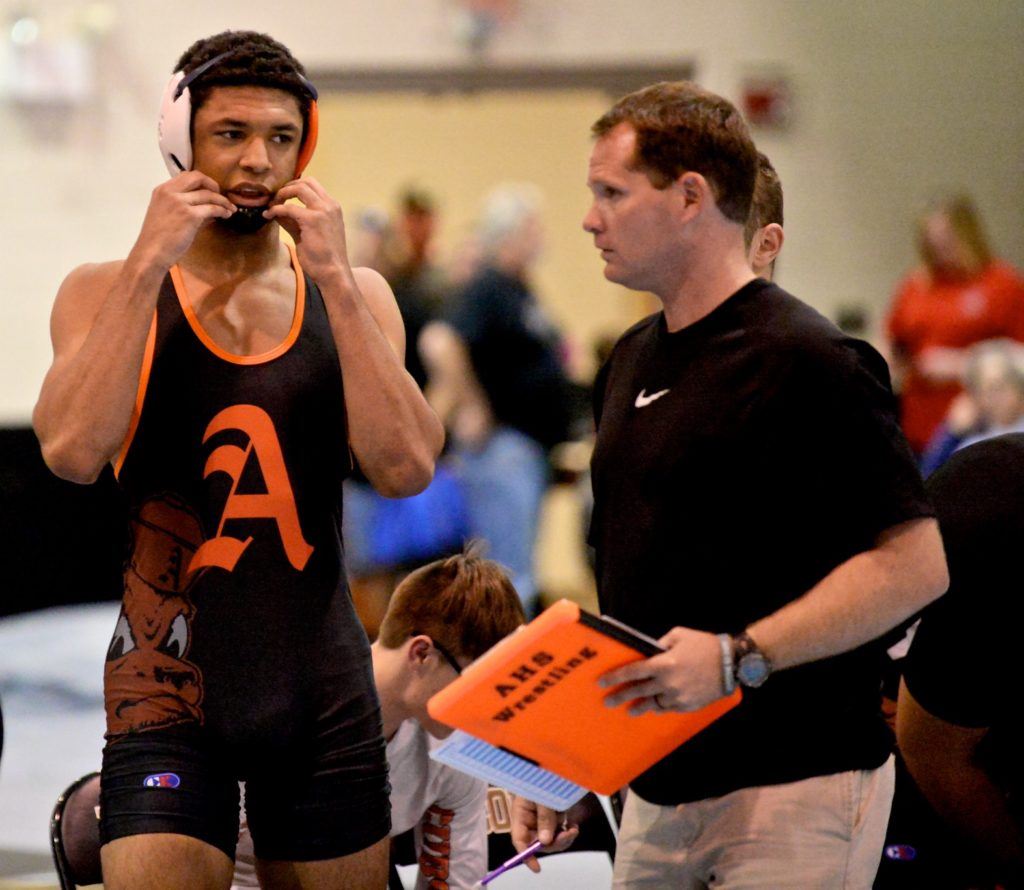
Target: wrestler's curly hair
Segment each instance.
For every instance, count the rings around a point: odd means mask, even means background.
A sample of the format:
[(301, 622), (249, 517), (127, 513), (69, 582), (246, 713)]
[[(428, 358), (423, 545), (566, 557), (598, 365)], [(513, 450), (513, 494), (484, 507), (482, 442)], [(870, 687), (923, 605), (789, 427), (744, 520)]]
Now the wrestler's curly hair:
[(232, 54), (198, 77), (189, 87), (193, 117), (196, 111), (206, 100), (214, 86), (254, 86), (280, 89), (295, 96), (299, 104), (305, 130), (308, 126), (309, 114), (312, 99), (304, 67), (292, 54), (288, 48), (268, 35), (252, 31), (234, 31), (230, 30), (196, 41), (184, 52), (173, 70), (188, 73), (213, 58), (224, 53)]

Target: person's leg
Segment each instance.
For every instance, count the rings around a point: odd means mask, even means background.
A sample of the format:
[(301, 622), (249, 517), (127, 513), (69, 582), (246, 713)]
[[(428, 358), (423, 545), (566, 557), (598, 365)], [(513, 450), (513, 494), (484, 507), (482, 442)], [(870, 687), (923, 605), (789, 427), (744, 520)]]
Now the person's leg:
[(230, 887), (233, 868), (232, 860), (221, 850), (195, 838), (172, 833), (154, 833), (118, 838), (100, 848), (104, 890), (136, 890), (143, 887), (153, 890), (226, 890)]
[(194, 732), (171, 729), (134, 733), (106, 744), (101, 774), (101, 862), (106, 889), (147, 887), (163, 890), (228, 888), (231, 880), (233, 853), (238, 834), (239, 792), (228, 763), (210, 753)]
[(325, 683), (321, 715), (310, 743), (286, 752), (275, 750), (262, 752), (259, 759), (248, 764), (245, 792), (246, 818), (256, 859), (256, 871), (267, 888), (364, 888), (380, 890), (387, 885), (390, 808), (386, 747), (381, 731), (380, 713), (367, 649), (363, 666), (350, 665), (337, 683)]
[(548, 469), (544, 450), (538, 443), (516, 430), (500, 426), (480, 450), (463, 449), (458, 452), (460, 478), (464, 487), (472, 534), (489, 542), (488, 557), (507, 567), (522, 601), (528, 609), (533, 606), (537, 593), (534, 575), (534, 548), (540, 509), (547, 483)]
[(695, 804), (679, 808), (648, 803), (631, 790), (626, 799), (616, 849), (613, 887), (617, 890), (629, 888), (679, 888), (683, 890), (702, 890), (705, 886), (693, 871), (689, 847), (701, 830), (700, 806)]
[(875, 770), (845, 772), (786, 784), (744, 789), (707, 802), (705, 827), (692, 850), (709, 887), (727, 890), (807, 890), (812, 887), (830, 890), (866, 890), (871, 886), (879, 865), (893, 792), (893, 765), (891, 761)]
[(385, 837), (368, 847), (352, 854), (328, 860), (300, 862), (287, 862), (256, 859), (256, 870), (263, 890), (351, 890), (381, 890), (388, 885), (388, 868), (389, 839)]

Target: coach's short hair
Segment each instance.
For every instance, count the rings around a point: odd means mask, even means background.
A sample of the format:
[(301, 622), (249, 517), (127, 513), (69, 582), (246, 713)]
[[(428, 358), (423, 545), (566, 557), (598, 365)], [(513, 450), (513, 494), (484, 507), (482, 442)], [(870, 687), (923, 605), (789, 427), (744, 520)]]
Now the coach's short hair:
[(665, 189), (687, 171), (697, 172), (708, 180), (720, 211), (733, 222), (745, 224), (749, 215), (757, 169), (757, 154), (746, 125), (738, 110), (727, 100), (690, 82), (661, 82), (632, 93), (622, 98), (592, 126), (593, 135), (601, 137), (620, 124), (629, 124), (636, 131), (636, 167), (644, 172), (656, 188)]

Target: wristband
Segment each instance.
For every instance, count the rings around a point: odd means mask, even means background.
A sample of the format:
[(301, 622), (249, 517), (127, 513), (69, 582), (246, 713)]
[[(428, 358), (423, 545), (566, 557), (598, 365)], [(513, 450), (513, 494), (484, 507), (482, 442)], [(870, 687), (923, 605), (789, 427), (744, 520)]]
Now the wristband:
[(736, 681), (734, 669), (733, 646), (731, 637), (727, 634), (719, 634), (717, 637), (720, 645), (722, 658), (722, 676), (724, 695), (730, 695), (736, 688)]

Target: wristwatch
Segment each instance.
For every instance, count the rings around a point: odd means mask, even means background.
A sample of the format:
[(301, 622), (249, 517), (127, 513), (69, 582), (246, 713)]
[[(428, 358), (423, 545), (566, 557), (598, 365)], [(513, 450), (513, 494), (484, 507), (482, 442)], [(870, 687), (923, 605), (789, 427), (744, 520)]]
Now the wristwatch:
[(772, 671), (772, 664), (746, 631), (732, 638), (732, 649), (735, 680), (741, 685), (750, 688), (760, 687), (767, 679)]

